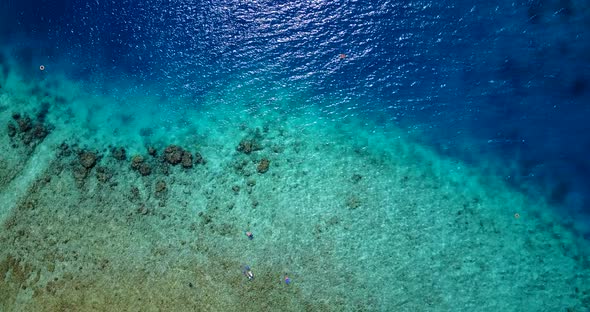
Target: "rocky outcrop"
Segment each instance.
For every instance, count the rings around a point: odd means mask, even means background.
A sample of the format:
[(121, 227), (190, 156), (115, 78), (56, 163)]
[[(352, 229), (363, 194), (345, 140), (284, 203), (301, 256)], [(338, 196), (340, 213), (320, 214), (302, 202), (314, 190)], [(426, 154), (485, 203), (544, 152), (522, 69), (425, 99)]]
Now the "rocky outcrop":
[(157, 181), (155, 185), (155, 192), (154, 196), (157, 198), (161, 198), (165, 196), (167, 192), (167, 186), (165, 182), (161, 180), (159, 181)]
[(264, 158), (258, 163), (257, 169), (258, 173), (263, 173), (267, 172), (269, 168), (270, 162), (268, 159)]
[(89, 170), (95, 166), (97, 161), (98, 157), (96, 153), (91, 151), (83, 151), (83, 152), (79, 154), (79, 161), (82, 166), (88, 170)]
[[(18, 139), (24, 145), (28, 147), (31, 153), (35, 146), (45, 139), (45, 138), (50, 132), (53, 126), (48, 126), (39, 121), (35, 123), (29, 116), (13, 112), (12, 117), (14, 121), (9, 122), (7, 126), (7, 133), (9, 137)], [(14, 147), (18, 146), (13, 144)]]
[(253, 139), (243, 139), (239, 144), (236, 150), (245, 154), (249, 154), (255, 151), (257, 151), (262, 150), (262, 146), (261, 146)]
[(126, 160), (126, 151), (124, 147), (115, 147), (111, 149), (111, 154), (116, 160), (120, 160), (121, 161)]
[(183, 155), (184, 150), (180, 147), (175, 145), (170, 145), (165, 149), (164, 153), (164, 157), (165, 161), (172, 165), (176, 165), (180, 163), (181, 163)]
[(175, 145), (169, 145), (164, 151), (163, 157), (163, 161), (168, 164), (175, 166), (179, 164), (184, 168), (188, 169), (192, 168), (194, 164), (205, 164), (206, 162), (200, 153), (195, 153), (195, 157), (188, 151), (179, 146)]
[(32, 132), (33, 139), (41, 141), (47, 136), (49, 132), (47, 128), (41, 124), (37, 124), (32, 128), (31, 132)]
[(139, 173), (143, 176), (147, 176), (151, 174), (151, 167), (150, 165), (146, 163), (142, 163), (139, 168)]
[(183, 151), (181, 159), (181, 163), (182, 167), (187, 169), (193, 167), (193, 158), (192, 154), (186, 151)]
[(9, 136), (10, 137), (14, 137), (16, 135), (17, 131), (16, 127), (13, 123), (9, 123), (7, 126), (7, 132)]
[(137, 171), (143, 176), (147, 176), (151, 174), (152, 170), (151, 171), (151, 166), (147, 163), (145, 161), (144, 157), (140, 155), (135, 155), (131, 160), (131, 168), (136, 171)]
[[(63, 160), (73, 154), (75, 158), (70, 161), (72, 173), (78, 186), (81, 187), (84, 185), (85, 181), (89, 174), (99, 161), (101, 157), (96, 151), (84, 150), (79, 149), (75, 144), (71, 147), (64, 142), (59, 146), (58, 156)], [(104, 176), (100, 176), (101, 174), (97, 172), (97, 177), (99, 181), (103, 179), (106, 181), (110, 178), (104, 170)]]
[(96, 169), (96, 176), (98, 181), (102, 183), (105, 183), (109, 181), (113, 176), (113, 174), (111, 170), (106, 167), (102, 166), (98, 166)]
[(29, 131), (32, 127), (32, 121), (30, 117), (26, 116), (24, 116), (24, 117), (16, 119), (18, 126), (20, 132), (25, 132)]

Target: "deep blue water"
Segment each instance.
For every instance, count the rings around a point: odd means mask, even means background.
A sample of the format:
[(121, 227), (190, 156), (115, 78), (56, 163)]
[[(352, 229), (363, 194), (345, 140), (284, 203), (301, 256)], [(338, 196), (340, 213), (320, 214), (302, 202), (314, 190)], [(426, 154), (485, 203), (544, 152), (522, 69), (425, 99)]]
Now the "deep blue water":
[[(491, 4), (487, 1), (208, 1), (155, 0), (140, 1), (3, 1), (1, 5), (0, 42), (19, 45), (14, 51), (24, 68), (37, 66), (34, 59), (59, 60), (74, 79), (105, 79), (119, 77), (160, 83), (165, 97), (192, 97), (197, 99), (213, 86), (221, 85), (233, 78), (256, 79), (270, 70), (277, 82), (302, 84), (314, 91), (306, 105), (322, 105), (322, 99), (335, 96), (343, 100), (338, 105), (321, 108), (327, 113), (350, 111), (384, 126), (394, 124), (408, 130), (416, 139), (435, 147), (442, 153), (484, 166), (492, 159), (497, 171), (516, 187), (537, 196), (547, 196), (561, 212), (575, 215), (582, 223), (590, 214), (590, 31), (590, 3), (570, 0), (504, 1)], [(509, 167), (516, 160), (518, 167)]]

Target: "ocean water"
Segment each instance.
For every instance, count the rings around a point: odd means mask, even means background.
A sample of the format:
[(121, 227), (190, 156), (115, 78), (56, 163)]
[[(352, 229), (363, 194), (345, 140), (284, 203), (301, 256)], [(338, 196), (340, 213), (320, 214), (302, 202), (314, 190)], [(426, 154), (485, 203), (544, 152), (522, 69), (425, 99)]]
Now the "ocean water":
[(485, 3), (437, 1), (152, 1), (3, 1), (0, 6), (0, 311), (590, 311), (590, 125), (590, 5), (584, 1), (548, 0)]

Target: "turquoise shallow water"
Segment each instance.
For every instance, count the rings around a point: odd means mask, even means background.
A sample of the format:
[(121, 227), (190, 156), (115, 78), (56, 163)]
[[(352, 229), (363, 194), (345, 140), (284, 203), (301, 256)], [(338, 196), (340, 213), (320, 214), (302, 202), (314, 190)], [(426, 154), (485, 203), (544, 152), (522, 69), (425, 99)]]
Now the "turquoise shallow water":
[[(5, 127), (1, 143), (9, 152), (2, 156), (2, 263), (2, 309), (7, 310), (182, 310), (236, 311), (240, 310), (385, 311), (529, 311), (584, 310), (588, 303), (588, 243), (547, 207), (547, 203), (517, 191), (500, 177), (440, 153), (411, 139), (404, 131), (390, 127), (380, 127), (352, 114), (333, 115), (300, 104), (307, 91), (297, 85), (266, 88), (262, 97), (260, 82), (235, 80), (204, 95), (198, 106), (179, 98), (174, 111), (167, 111), (154, 87), (124, 88), (125, 81), (112, 81), (112, 93), (102, 93), (87, 85), (46, 69), (45, 76), (31, 84), (14, 72), (3, 82), (1, 122), (17, 126), (13, 137)], [(193, 159), (192, 168), (168, 164), (165, 148), (172, 143), (206, 159), (204, 164)], [(51, 131), (46, 137), (25, 143), (30, 130), (19, 129), (25, 114)], [(151, 169), (148, 175), (133, 169), (138, 154)], [(256, 277), (251, 281), (241, 272), (247, 264)], [(123, 159), (111, 147), (124, 147), (126, 154)], [(156, 156), (149, 156), (148, 145), (156, 149)], [(254, 240), (247, 239), (246, 230), (254, 233)], [(45, 106), (43, 122), (37, 117)], [(260, 168), (266, 158), (267, 171)], [(292, 281), (284, 284), (285, 273)]]
[[(59, 2), (58, 6), (41, 1), (25, 8), (22, 4), (4, 2), (0, 27), (0, 275), (0, 311), (587, 311), (590, 307), (590, 263), (584, 193), (584, 136), (575, 144), (553, 145), (572, 132), (583, 133), (584, 108), (569, 114), (586, 96), (583, 68), (586, 6), (570, 2), (570, 14), (557, 9), (564, 3), (478, 5), (372, 2), (366, 6), (351, 2), (282, 4), (274, 1), (193, 5), (179, 1), (148, 1), (137, 4)], [(547, 31), (581, 39), (558, 46), (560, 36), (543, 36)], [(559, 51), (569, 57), (556, 66), (551, 56)], [(528, 109), (531, 102), (545, 103), (533, 111)], [(555, 162), (554, 153), (564, 156)]]

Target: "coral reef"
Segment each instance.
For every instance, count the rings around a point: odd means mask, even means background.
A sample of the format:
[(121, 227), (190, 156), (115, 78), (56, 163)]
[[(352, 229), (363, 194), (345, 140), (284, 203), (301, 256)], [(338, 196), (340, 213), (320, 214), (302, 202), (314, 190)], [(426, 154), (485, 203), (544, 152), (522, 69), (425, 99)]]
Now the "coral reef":
[(186, 151), (183, 151), (182, 153), (181, 160), (181, 164), (183, 168), (192, 168), (193, 166), (193, 157), (191, 153)]
[[(203, 164), (206, 162), (201, 155), (202, 154), (196, 153), (194, 159), (193, 156), (190, 152), (177, 145), (170, 145), (165, 148), (163, 156), (163, 161), (171, 165), (175, 166), (179, 164), (184, 168), (188, 169), (192, 168), (194, 164)], [(154, 152), (155, 156), (155, 149)]]
[(32, 118), (27, 115), (22, 115), (19, 113), (13, 113), (12, 118), (16, 124), (9, 122), (7, 126), (7, 134), (12, 139), (16, 139), (21, 142), (23, 146), (27, 147), (27, 154), (30, 154), (37, 145), (44, 140), (53, 128), (51, 125), (46, 125), (40, 121), (35, 123)]
[(111, 156), (117, 160), (122, 160), (120, 161), (126, 160), (126, 151), (124, 147), (113, 147), (111, 150)]
[(131, 162), (131, 168), (134, 170), (139, 170), (140, 166), (144, 163), (144, 159), (143, 156), (139, 155), (136, 155), (132, 157)]
[(184, 152), (184, 150), (180, 147), (176, 145), (170, 145), (164, 149), (164, 157), (165, 161), (172, 165), (176, 165), (180, 163), (181, 163)]
[(253, 152), (257, 151), (262, 150), (262, 146), (254, 139), (244, 139), (240, 141), (238, 146), (237, 146), (236, 150), (245, 154), (250, 154)]
[(269, 168), (270, 162), (268, 159), (264, 158), (258, 163), (257, 169), (258, 173), (265, 173), (267, 172)]
[(106, 183), (110, 181), (113, 176), (113, 174), (112, 170), (105, 166), (98, 166), (96, 169), (96, 176), (98, 181), (102, 183)]
[(152, 170), (151, 166), (147, 163), (144, 157), (140, 155), (135, 155), (131, 160), (131, 168), (136, 171), (140, 173), (143, 176), (147, 176), (151, 174)]
[(162, 180), (160, 180), (156, 182), (155, 187), (155, 196), (156, 198), (160, 198), (166, 195), (167, 191), (167, 184)]
[(82, 166), (86, 169), (89, 170), (95, 166), (97, 162), (98, 156), (96, 152), (90, 151), (82, 151), (79, 155), (79, 161)]
[(155, 157), (157, 156), (157, 150), (152, 146), (148, 146), (147, 149), (149, 155)]

